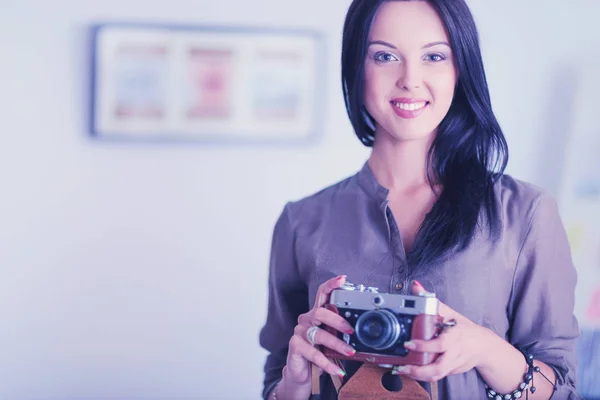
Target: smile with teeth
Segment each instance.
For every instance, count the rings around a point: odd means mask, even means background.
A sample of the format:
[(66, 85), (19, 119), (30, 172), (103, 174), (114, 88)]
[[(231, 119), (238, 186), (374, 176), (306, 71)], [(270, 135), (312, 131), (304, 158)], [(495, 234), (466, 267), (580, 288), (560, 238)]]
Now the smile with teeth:
[(421, 109), (427, 105), (427, 102), (411, 103), (401, 103), (393, 101), (391, 102), (395, 107), (408, 111), (415, 111)]

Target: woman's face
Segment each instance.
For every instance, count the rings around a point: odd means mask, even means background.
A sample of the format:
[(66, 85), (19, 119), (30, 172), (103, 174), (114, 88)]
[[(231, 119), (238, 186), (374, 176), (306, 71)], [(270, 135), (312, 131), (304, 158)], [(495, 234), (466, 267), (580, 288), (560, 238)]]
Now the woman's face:
[(427, 1), (387, 1), (382, 4), (376, 15), (369, 34), (367, 57), (365, 61), (365, 106), (376, 122), (376, 139), (383, 134), (390, 138), (403, 141), (429, 139), (449, 110), (457, 81), (457, 73), (449, 40), (444, 24), (432, 6)]

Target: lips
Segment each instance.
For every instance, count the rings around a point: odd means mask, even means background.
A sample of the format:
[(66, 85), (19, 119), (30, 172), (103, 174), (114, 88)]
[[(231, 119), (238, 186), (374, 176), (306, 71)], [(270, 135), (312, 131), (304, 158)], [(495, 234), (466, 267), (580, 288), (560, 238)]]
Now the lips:
[(394, 111), (399, 117), (409, 119), (415, 118), (422, 114), (428, 107), (430, 103), (425, 100), (412, 99), (404, 98), (391, 99), (390, 103)]

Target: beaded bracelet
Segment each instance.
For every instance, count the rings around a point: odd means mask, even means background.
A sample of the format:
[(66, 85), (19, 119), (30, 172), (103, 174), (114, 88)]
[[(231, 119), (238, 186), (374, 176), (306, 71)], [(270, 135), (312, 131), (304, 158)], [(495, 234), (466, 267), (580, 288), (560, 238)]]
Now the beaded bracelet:
[(496, 392), (485, 383), (485, 387), (488, 398), (496, 400), (513, 400), (520, 399), (525, 394), (527, 400), (528, 398), (528, 392), (535, 393), (536, 388), (533, 381), (533, 373), (536, 372), (541, 374), (553, 387), (555, 392), (557, 389), (556, 385), (551, 382), (541, 371), (540, 367), (533, 364), (534, 359), (532, 354), (527, 354), (519, 349), (525, 357), (528, 367), (528, 369), (524, 376), (524, 381), (520, 384), (518, 389), (510, 393), (502, 395)]

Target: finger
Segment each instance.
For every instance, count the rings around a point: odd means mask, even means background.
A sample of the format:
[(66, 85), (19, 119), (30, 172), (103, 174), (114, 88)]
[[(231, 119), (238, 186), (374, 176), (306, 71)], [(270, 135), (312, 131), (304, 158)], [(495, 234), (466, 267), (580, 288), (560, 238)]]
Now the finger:
[(448, 335), (441, 335), (433, 339), (428, 340), (424, 340), (414, 339), (410, 341), (404, 343), (405, 348), (409, 350), (418, 352), (437, 353), (445, 353), (451, 346), (452, 338)]
[(295, 335), (290, 342), (290, 350), (292, 347), (292, 341), (295, 353), (305, 359), (311, 362), (324, 371), (332, 375), (336, 375), (341, 377), (345, 377), (345, 372), (332, 362), (321, 352), (317, 348), (312, 346), (307, 342)]
[(285, 371), (292, 381), (298, 383), (305, 383), (309, 381), (311, 368), (310, 367), (310, 362), (297, 350), (298, 346), (302, 340), (295, 335), (293, 335), (289, 343), (289, 350), (285, 368)]
[(424, 366), (407, 365), (403, 366), (395, 367), (393, 371), (392, 370), (392, 375), (399, 375), (406, 376), (415, 380), (426, 382), (431, 382), (438, 381), (438, 374), (437, 370), (433, 370), (430, 365)]
[[(348, 356), (352, 356), (357, 352), (354, 348), (330, 333), (323, 329), (319, 329), (314, 336), (315, 344), (324, 346), (341, 354), (344, 354)], [(307, 328), (303, 326), (297, 326), (294, 331), (294, 334), (308, 341), (306, 338)]]
[(413, 280), (412, 282), (411, 291), (413, 295), (418, 295), (418, 294), (423, 292), (428, 293), (428, 292), (420, 282), (416, 280)]
[(313, 308), (318, 308), (328, 303), (329, 297), (332, 291), (338, 288), (343, 285), (346, 281), (346, 275), (343, 275), (330, 279), (319, 286), (317, 293), (316, 300)]
[[(461, 315), (455, 311), (444, 303), (440, 301), (439, 304), (439, 311), (438, 309), (439, 314), (445, 318), (455, 318)], [(413, 295), (418, 295), (421, 293), (432, 293), (425, 289), (423, 285), (417, 280), (413, 280), (412, 283), (411, 291)]]
[(353, 328), (341, 315), (322, 307), (320, 308), (314, 309), (308, 313), (301, 315), (298, 319), (298, 324), (301, 325), (308, 326), (312, 325), (317, 326), (324, 324), (340, 332), (351, 334), (355, 332)]
[(407, 376), (418, 381), (431, 382), (435, 382), (440, 380), (447, 376), (450, 369), (447, 365), (446, 357), (443, 355), (438, 358), (436, 362), (423, 366), (410, 365), (394, 367), (392, 374)]

